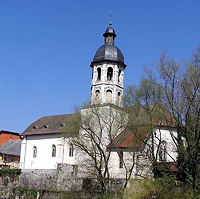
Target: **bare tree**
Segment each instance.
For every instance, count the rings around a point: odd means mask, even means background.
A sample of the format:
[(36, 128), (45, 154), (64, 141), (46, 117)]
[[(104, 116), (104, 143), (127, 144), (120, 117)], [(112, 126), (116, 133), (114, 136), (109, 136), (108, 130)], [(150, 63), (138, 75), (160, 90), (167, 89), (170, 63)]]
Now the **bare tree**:
[[(71, 131), (71, 135), (75, 134), (75, 137), (71, 137), (70, 141), (75, 147), (79, 152), (77, 159), (82, 168), (81, 172), (83, 177), (87, 177), (94, 178), (98, 181), (101, 187), (102, 192), (107, 192), (110, 188), (110, 180), (113, 176), (111, 171), (114, 171), (112, 166), (111, 157), (111, 153), (114, 150), (120, 155), (119, 149), (114, 149), (113, 146), (113, 142), (118, 135), (124, 130), (126, 126), (128, 121), (128, 117), (126, 112), (122, 108), (110, 104), (105, 105), (96, 105), (84, 107), (81, 108), (81, 112), (74, 115), (74, 118), (69, 118), (67, 122), (66, 131), (67, 136)], [(123, 161), (125, 174), (123, 178), (127, 180), (124, 186), (127, 186), (127, 182), (131, 175), (134, 165), (134, 161), (131, 161), (131, 165)], [(131, 158), (135, 158), (134, 157), (130, 150)]]
[(200, 94), (200, 46), (194, 52), (191, 60), (182, 67), (182, 75), (179, 69), (179, 64), (174, 61), (169, 59), (163, 54), (160, 59), (159, 69), (161, 80), (161, 84), (164, 91), (165, 97), (165, 103), (170, 111), (176, 119), (178, 126), (178, 155), (179, 153), (178, 163), (180, 170), (180, 176), (185, 183), (191, 184), (194, 189), (199, 191), (199, 180), (198, 180), (200, 172), (199, 168), (200, 158)]
[[(200, 169), (199, 165), (200, 161), (200, 85), (200, 46), (194, 52), (191, 60), (183, 65), (171, 59), (167, 58), (165, 54), (162, 54), (157, 65), (158, 72), (154, 78), (151, 72), (148, 73), (147, 77), (142, 80), (140, 85), (138, 88), (132, 87), (127, 88), (127, 93), (124, 100), (126, 104), (130, 107), (130, 105), (136, 105), (143, 108), (144, 112), (138, 122), (131, 120), (131, 125), (138, 129), (139, 126), (148, 126), (148, 130), (151, 136), (150, 137), (151, 141), (149, 146), (151, 150), (150, 158), (155, 169), (156, 167), (159, 154), (159, 149), (162, 139), (158, 135), (154, 136), (154, 129), (156, 125), (159, 129), (159, 121), (162, 127), (163, 126), (162, 122), (166, 123), (166, 126), (176, 127), (176, 134), (171, 131), (171, 137), (174, 143), (175, 148), (178, 154), (178, 158), (173, 160), (178, 170), (177, 178), (186, 184), (191, 185), (194, 190), (198, 192), (200, 191), (199, 185)], [(156, 142), (159, 147), (154, 147)], [(159, 143), (155, 141), (159, 139)], [(147, 118), (144, 117), (145, 113)]]
[[(112, 177), (112, 171), (116, 169), (112, 167), (112, 161), (111, 156), (112, 152), (117, 152), (123, 168), (123, 177), (125, 181), (124, 187), (126, 187), (128, 182), (132, 175), (136, 175), (144, 177), (149, 173), (150, 166), (156, 176), (158, 165), (158, 159), (160, 146), (162, 141), (161, 132), (155, 136), (155, 125), (158, 129), (162, 124), (167, 121), (168, 112), (161, 106), (162, 102), (162, 95), (161, 88), (157, 85), (153, 79), (144, 79), (139, 88), (135, 89), (132, 87), (127, 88), (126, 94), (124, 100), (126, 104), (125, 108), (120, 108), (113, 105), (99, 105), (82, 107), (81, 112), (68, 119), (66, 129), (66, 135), (70, 136), (70, 131), (71, 133), (78, 136), (71, 137), (70, 141), (79, 151), (79, 163), (82, 167), (83, 178), (85, 176), (97, 179), (101, 187), (103, 193), (110, 189), (109, 184)], [(119, 135), (126, 137), (122, 132), (128, 131), (130, 143), (125, 147), (116, 146), (115, 142)], [(142, 153), (149, 157), (150, 163), (144, 160), (139, 162), (138, 158)], [(137, 171), (135, 172), (134, 167), (137, 167)]]
[(148, 171), (144, 172), (145, 167), (152, 170), (155, 177), (160, 175), (160, 163), (166, 163), (166, 156), (173, 161), (175, 161), (174, 157), (167, 151), (164, 145), (165, 143), (165, 137), (162, 132), (163, 128), (167, 128), (168, 136), (173, 144), (174, 149), (176, 140), (173, 138), (177, 136), (174, 134), (175, 130), (176, 122), (173, 117), (167, 109), (163, 105), (163, 94), (162, 87), (158, 84), (156, 79), (152, 76), (151, 72), (148, 71), (147, 77), (142, 80), (138, 88), (131, 86), (126, 89), (124, 99), (124, 104), (127, 109), (129, 113), (129, 121), (128, 126), (131, 131), (134, 132), (137, 142), (137, 146), (141, 147), (137, 149), (139, 153), (140, 152), (138, 156), (145, 156), (139, 161), (138, 159), (137, 163), (138, 171), (137, 175), (145, 177)]

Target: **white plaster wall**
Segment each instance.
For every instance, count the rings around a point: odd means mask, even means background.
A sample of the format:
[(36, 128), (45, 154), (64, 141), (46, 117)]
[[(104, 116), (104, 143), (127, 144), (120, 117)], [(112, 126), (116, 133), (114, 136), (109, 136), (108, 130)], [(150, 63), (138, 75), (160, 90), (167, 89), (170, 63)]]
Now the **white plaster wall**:
[(154, 133), (155, 149), (155, 154), (158, 149), (158, 146), (159, 142), (164, 141), (162, 140), (166, 141), (166, 150), (167, 148), (166, 161), (169, 162), (173, 162), (177, 157), (177, 150), (176, 146), (175, 139), (172, 137), (177, 138), (177, 133), (175, 129), (171, 128), (166, 129), (164, 128), (158, 129), (158, 128), (154, 130), (155, 134)]
[[(62, 149), (62, 145), (58, 145), (60, 137), (61, 136), (54, 134), (56, 135), (43, 135), (27, 136), (23, 142), (22, 145), (24, 149), (21, 154), (21, 160), (24, 162), (20, 162), (22, 169), (56, 169), (57, 167), (57, 163), (59, 163), (63, 160), (61, 160), (62, 156), (61, 155)], [(56, 147), (56, 157), (52, 157), (52, 147), (53, 143)], [(33, 158), (33, 147), (36, 146), (37, 148), (37, 157)], [(24, 156), (25, 158), (22, 157)]]
[[(172, 137), (172, 136), (176, 137), (177, 133), (175, 129), (155, 129), (155, 138), (154, 138), (156, 142), (155, 147), (155, 153), (157, 152), (159, 140), (165, 140), (167, 144), (167, 148), (166, 161), (168, 162), (172, 162), (176, 161), (177, 157), (177, 153), (176, 146)], [(135, 159), (135, 165), (132, 173), (132, 177), (151, 176), (152, 174), (150, 170), (150, 163), (148, 159), (144, 156), (139, 159)], [(124, 166), (123, 168), (119, 168), (119, 156), (117, 152), (113, 151), (111, 154), (109, 163), (110, 175), (114, 178), (125, 178), (126, 172)], [(134, 155), (129, 152), (123, 152), (124, 155), (123, 158), (125, 165), (129, 168), (132, 166), (133, 162), (132, 158), (133, 156)]]
[(70, 144), (70, 140), (71, 139), (67, 138), (63, 141), (65, 142), (64, 144), (63, 159), (63, 163), (74, 165), (78, 164), (77, 163), (76, 158), (78, 151), (75, 146), (74, 149), (73, 157), (70, 157), (69, 154)]
[[(111, 152), (109, 164), (110, 176), (113, 178), (126, 178), (126, 174), (129, 174), (129, 171), (134, 164), (134, 167), (132, 173), (132, 177), (134, 177), (136, 172), (136, 167), (135, 162), (132, 161), (133, 153), (129, 152), (123, 152), (123, 157), (124, 163), (123, 168), (119, 168), (120, 160), (118, 153), (116, 151), (112, 151), (114, 152)], [(126, 172), (125, 165), (127, 169), (127, 171)]]
[[(98, 136), (100, 138), (100, 133), (102, 137), (102, 144), (106, 147), (111, 141), (113, 139), (122, 132), (123, 129), (125, 128), (128, 121), (128, 115), (120, 109), (118, 109), (109, 105), (101, 105), (103, 106), (99, 106), (84, 108), (81, 109), (81, 114), (82, 118), (86, 117), (91, 117), (91, 125), (89, 126), (93, 126), (93, 132), (95, 132)], [(102, 120), (100, 121), (100, 123), (98, 119)], [(102, 131), (100, 128), (101, 125)], [(110, 133), (110, 129), (111, 127), (111, 131)], [(81, 131), (80, 134), (82, 133)]]
[[(117, 136), (120, 132), (121, 133), (126, 124), (127, 120), (128, 122), (128, 117), (126, 113), (122, 114), (121, 110), (113, 107), (109, 105), (105, 105), (101, 106), (84, 108), (81, 109), (81, 113), (82, 117), (87, 116), (89, 116), (95, 113), (101, 118), (101, 124), (103, 128), (101, 132), (98, 120), (95, 115), (92, 117), (94, 121), (90, 121), (93, 123), (93, 130), (100, 139), (101, 136), (102, 143), (101, 141), (101, 146), (104, 150), (106, 152), (108, 144), (110, 144), (111, 140), (109, 133), (108, 135), (108, 130), (111, 126), (113, 138)], [(109, 167), (111, 176), (114, 178), (118, 178), (120, 177), (125, 178), (125, 169), (123, 168), (119, 168), (119, 157), (117, 153), (118, 152), (111, 152), (109, 163)], [(83, 152), (79, 152), (76, 157), (77, 157), (77, 162), (81, 165), (83, 172), (87, 174), (85, 175), (89, 175), (93, 172), (88, 172), (88, 170), (93, 168), (88, 168), (88, 166), (84, 164), (88, 162), (90, 163), (89, 159), (91, 159)], [(124, 156), (125, 159), (129, 158), (130, 159), (129, 153), (127, 152)], [(90, 146), (90, 139), (84, 141), (88, 146)], [(83, 133), (84, 134), (84, 131), (80, 131), (79, 137), (80, 135), (81, 137)], [(111, 117), (110, 124), (108, 119), (108, 117)], [(124, 127), (120, 129), (121, 125), (120, 121), (121, 123), (122, 121), (122, 127)], [(83, 139), (86, 139), (84, 135)], [(127, 164), (131, 163), (129, 162), (127, 161)]]
[(21, 147), (20, 158), (19, 168), (22, 169), (24, 168), (25, 157), (26, 145), (26, 138), (24, 138), (21, 143)]
[[(74, 150), (74, 155), (73, 157), (69, 157), (69, 139), (67, 138), (65, 139), (58, 134), (54, 134), (50, 135), (41, 135), (27, 136), (22, 142), (20, 161), (20, 168), (23, 169), (57, 169), (57, 164), (62, 163), (70, 164), (74, 165), (75, 163), (75, 154), (77, 153), (75, 149)], [(52, 157), (52, 147), (53, 143), (56, 147), (56, 157)], [(33, 158), (33, 147), (36, 146), (37, 148), (37, 157)]]

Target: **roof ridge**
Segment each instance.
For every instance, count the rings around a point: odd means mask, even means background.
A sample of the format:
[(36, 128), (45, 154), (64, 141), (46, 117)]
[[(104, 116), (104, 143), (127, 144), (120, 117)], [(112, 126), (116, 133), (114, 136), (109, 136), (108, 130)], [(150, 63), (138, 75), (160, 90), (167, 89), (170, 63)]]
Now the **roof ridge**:
[(4, 132), (7, 133), (20, 134), (20, 133), (12, 131), (4, 130), (0, 130), (0, 133)]
[(49, 115), (43, 116), (38, 119), (50, 117), (59, 116), (72, 115), (76, 113), (69, 113), (67, 114), (63, 114)]

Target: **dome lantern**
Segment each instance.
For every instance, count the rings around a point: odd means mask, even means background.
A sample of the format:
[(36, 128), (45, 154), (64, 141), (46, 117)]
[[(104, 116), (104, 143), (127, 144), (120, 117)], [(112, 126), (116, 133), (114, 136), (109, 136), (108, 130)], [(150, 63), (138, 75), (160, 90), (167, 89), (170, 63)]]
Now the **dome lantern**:
[(123, 54), (119, 48), (114, 45), (114, 41), (116, 36), (117, 36), (114, 29), (111, 27), (112, 23), (110, 22), (108, 27), (103, 35), (105, 39), (105, 43), (101, 47), (100, 46), (96, 52), (92, 62), (91, 63), (91, 67), (93, 67), (95, 63), (103, 62), (104, 61), (118, 63), (124, 68), (127, 66), (124, 63), (124, 58)]
[(105, 44), (114, 45), (114, 40), (117, 35), (116, 35), (114, 30), (111, 25), (112, 25), (111, 21), (109, 24), (109, 27), (108, 27), (103, 35), (105, 39)]

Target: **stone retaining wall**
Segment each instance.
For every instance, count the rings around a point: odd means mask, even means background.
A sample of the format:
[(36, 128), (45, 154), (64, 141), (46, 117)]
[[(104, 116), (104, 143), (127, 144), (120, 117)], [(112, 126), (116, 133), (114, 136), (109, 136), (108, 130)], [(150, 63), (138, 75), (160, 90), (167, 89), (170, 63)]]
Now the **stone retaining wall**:
[(77, 177), (73, 175), (73, 166), (71, 165), (58, 165), (58, 169), (54, 170), (36, 170), (38, 169), (30, 170), (22, 170), (22, 172), (20, 176), (19, 181), (20, 186), (24, 187), (33, 188), (41, 190), (62, 191), (80, 191), (82, 188), (82, 179), (76, 178)]
[[(82, 195), (78, 198), (87, 198), (86, 195), (97, 194), (101, 191), (97, 180), (93, 179), (83, 178), (78, 178), (74, 169), (73, 165), (65, 165), (61, 164), (63, 165), (58, 165), (58, 169), (53, 170), (35, 170), (37, 169), (31, 170), (32, 169), (26, 170), (22, 170), (20, 175), (13, 178), (6, 176), (0, 177), (0, 198), (10, 198), (13, 193), (13, 188), (21, 188), (27, 190), (35, 190), (33, 191), (44, 196), (41, 198), (46, 198), (50, 199), (52, 194), (55, 196), (52, 198), (56, 198), (55, 195), (59, 195), (58, 198), (62, 198), (61, 195), (65, 195), (64, 199), (68, 195), (73, 194)], [(122, 186), (124, 182), (122, 179), (113, 179), (110, 183), (111, 191), (119, 191)]]

